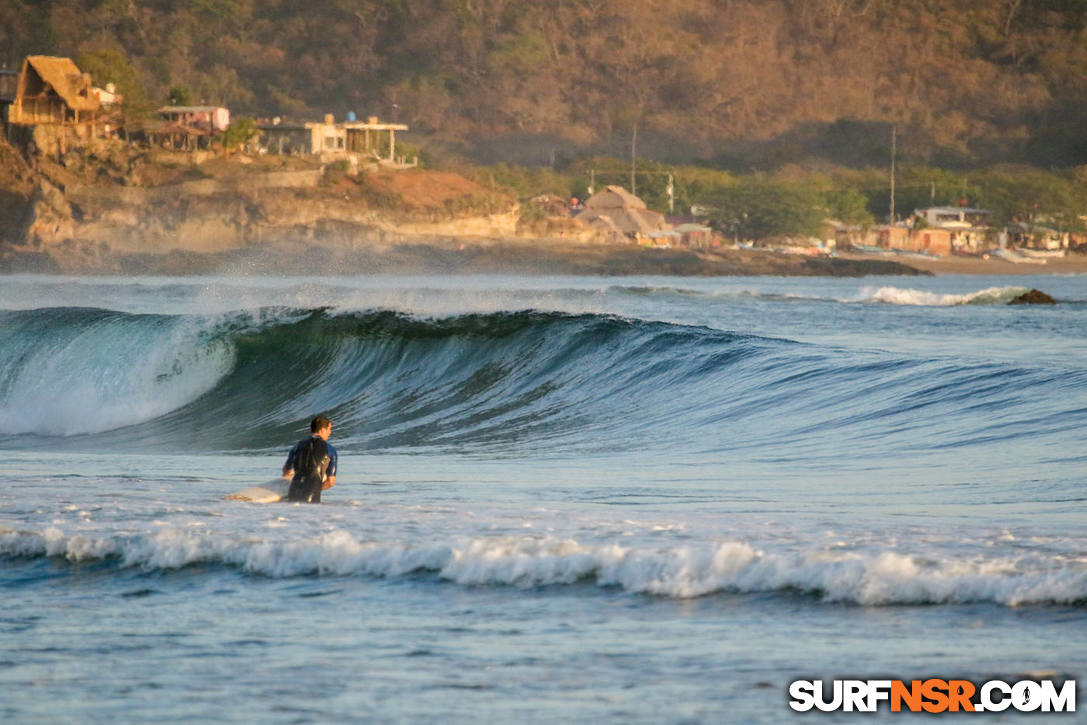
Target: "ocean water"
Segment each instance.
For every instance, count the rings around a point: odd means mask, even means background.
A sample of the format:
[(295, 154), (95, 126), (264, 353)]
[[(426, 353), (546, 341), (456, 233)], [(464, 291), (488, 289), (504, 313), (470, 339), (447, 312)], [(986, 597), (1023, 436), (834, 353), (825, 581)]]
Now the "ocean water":
[[(226, 723), (439, 722), (777, 723), (801, 719), (911, 721), (908, 715), (799, 715), (788, 708), (788, 683), (795, 679), (957, 677), (971, 680), (1087, 677), (1087, 276), (782, 279), (776, 278), (73, 278), (18, 276), (0, 280), (0, 716), (12, 723)], [(330, 414), (341, 462), (338, 483), (319, 506), (228, 502), (221, 496), (273, 477), (316, 413)], [(1060, 300), (1055, 308), (1003, 304), (1033, 286)], [(1029, 721), (1006, 713), (989, 721)]]

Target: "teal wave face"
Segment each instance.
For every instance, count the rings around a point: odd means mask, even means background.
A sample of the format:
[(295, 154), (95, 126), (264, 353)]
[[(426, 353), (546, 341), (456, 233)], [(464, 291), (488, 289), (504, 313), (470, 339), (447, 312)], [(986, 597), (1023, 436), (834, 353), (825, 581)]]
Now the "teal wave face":
[(39, 445), (23, 438), (45, 436), (53, 447), (174, 451), (264, 451), (278, 449), (297, 438), (313, 414), (324, 413), (334, 418), (336, 442), (345, 451), (436, 448), (506, 454), (619, 452), (652, 449), (709, 456), (737, 451), (769, 459), (840, 460), (987, 444), (1004, 438), (1067, 431), (1076, 414), (1074, 397), (1052, 395), (1052, 386), (1087, 388), (1087, 372), (1071, 370), (1056, 378), (1051, 369), (857, 351), (607, 315), (525, 311), (419, 318), (392, 311), (341, 313), (326, 309), (269, 308), (217, 316), (136, 315), (85, 308), (58, 308), (4, 313), (0, 322), (0, 445)]
[(78, 440), (82, 444), (227, 449), (277, 447), (297, 434), (300, 423), (319, 411), (333, 415), (347, 443), (371, 447), (501, 445), (529, 440), (582, 439), (581, 430), (602, 418), (630, 415), (658, 372), (665, 377), (692, 374), (710, 358), (720, 361), (749, 352), (752, 345), (778, 344), (710, 330), (600, 316), (527, 311), (422, 319), (388, 311), (349, 314), (281, 308), (210, 318), (135, 315), (91, 309), (65, 308), (8, 313), (0, 347), (8, 361), (0, 388), (1, 432), (13, 436), (29, 433)]
[[(750, 353), (752, 346), (778, 343), (697, 328), (636, 321), (598, 315), (572, 315), (526, 311), (421, 319), (386, 311), (338, 315), (322, 309), (304, 314), (283, 310), (281, 321), (230, 334), (237, 353), (237, 366), (200, 410), (181, 411), (172, 418), (187, 423), (214, 405), (220, 412), (216, 418), (252, 420), (244, 441), (226, 427), (219, 434), (241, 447), (278, 446), (298, 433), (298, 422), (321, 410), (335, 419), (338, 439), (345, 447), (388, 448), (463, 447), (492, 450), (559, 446), (578, 449), (612, 448), (618, 443), (603, 432), (647, 412), (650, 397), (662, 388), (654, 370), (695, 377), (708, 356), (724, 359)], [(214, 429), (214, 420), (199, 429)]]

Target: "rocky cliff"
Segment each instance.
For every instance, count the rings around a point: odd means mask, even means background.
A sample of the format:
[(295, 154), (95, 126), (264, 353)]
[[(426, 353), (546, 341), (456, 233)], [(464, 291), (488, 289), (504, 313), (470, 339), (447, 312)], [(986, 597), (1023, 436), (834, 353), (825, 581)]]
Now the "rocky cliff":
[(34, 157), (32, 165), (10, 146), (0, 145), (0, 269), (75, 272), (121, 272), (137, 257), (145, 266), (151, 258), (225, 254), (256, 247), (309, 244), (351, 248), (406, 243), (415, 237), (514, 237), (519, 216), (515, 198), (489, 190), (455, 174), (421, 170), (373, 173), (355, 177), (313, 161), (290, 158), (224, 158), (202, 154), (159, 154), (135, 151), (119, 144), (104, 149), (72, 151), (59, 158)]
[(826, 260), (734, 250), (659, 250), (601, 243), (592, 230), (564, 216), (524, 224), (516, 199), (500, 189), (489, 189), (455, 173), (419, 169), (349, 175), (342, 169), (303, 159), (279, 157), (253, 158), (137, 151), (120, 144), (27, 161), (10, 147), (0, 142), (0, 272), (38, 272), (80, 274), (231, 274), (486, 273), (614, 275), (647, 274), (704, 275), (763, 274), (786, 275), (848, 275), (916, 273), (913, 269), (887, 261)]

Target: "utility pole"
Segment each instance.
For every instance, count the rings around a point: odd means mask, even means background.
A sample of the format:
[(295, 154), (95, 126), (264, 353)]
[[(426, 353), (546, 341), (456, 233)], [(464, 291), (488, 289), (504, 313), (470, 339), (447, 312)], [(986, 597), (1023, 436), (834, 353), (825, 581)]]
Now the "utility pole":
[(588, 196), (592, 196), (594, 194), (595, 180), (595, 169), (590, 169), (590, 178), (589, 185), (587, 190)]
[(668, 180), (666, 189), (668, 198), (669, 212), (670, 214), (674, 214), (674, 175), (670, 171), (668, 174)]
[(636, 196), (636, 151), (637, 129), (637, 122), (635, 122), (633, 126), (631, 149), (631, 170), (630, 174), (631, 178), (631, 194)]
[(889, 222), (892, 226), (895, 221), (895, 168), (896, 156), (897, 134), (897, 126), (892, 124), (892, 146), (891, 155), (890, 178), (890, 217)]

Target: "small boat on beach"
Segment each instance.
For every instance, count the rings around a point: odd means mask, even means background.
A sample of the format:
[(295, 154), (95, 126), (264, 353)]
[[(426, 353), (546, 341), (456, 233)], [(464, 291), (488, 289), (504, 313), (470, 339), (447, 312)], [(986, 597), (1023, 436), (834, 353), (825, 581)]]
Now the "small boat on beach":
[(888, 249), (871, 245), (857, 244), (855, 243), (851, 245), (852, 252), (853, 251), (865, 254), (880, 255), (890, 255), (892, 252)]
[(914, 258), (919, 258), (937, 262), (943, 258), (939, 255), (933, 254), (929, 252), (921, 251), (905, 250), (897, 248), (892, 248), (892, 251), (895, 255)]
[(991, 251), (991, 256), (1004, 261), (1020, 264), (1046, 264), (1046, 259), (1024, 256), (1016, 251), (1004, 248), (998, 248)]
[(1015, 248), (1015, 252), (1019, 255), (1033, 259), (1048, 259), (1061, 258), (1065, 257), (1067, 253), (1065, 249), (1049, 250), (1041, 250), (1026, 248)]

